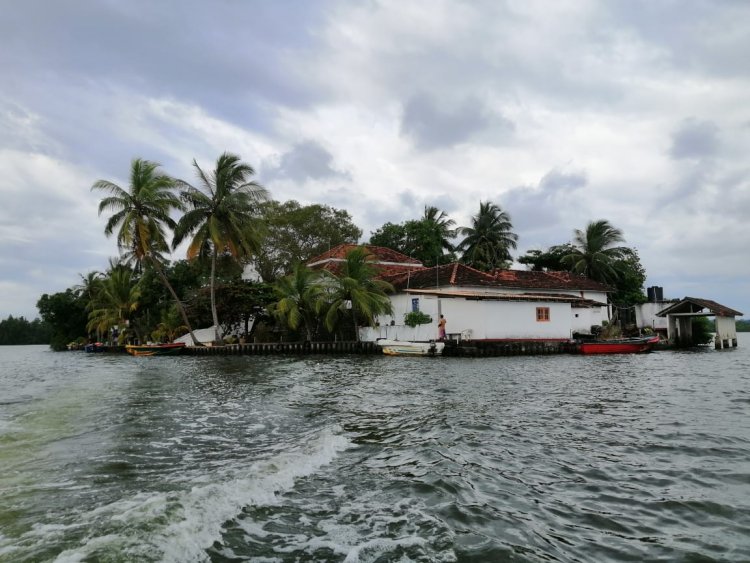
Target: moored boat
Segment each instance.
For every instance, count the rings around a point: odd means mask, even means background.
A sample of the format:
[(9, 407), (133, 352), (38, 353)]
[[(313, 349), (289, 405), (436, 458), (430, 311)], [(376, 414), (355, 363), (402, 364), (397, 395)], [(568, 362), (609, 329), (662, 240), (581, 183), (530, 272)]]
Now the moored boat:
[(384, 354), (398, 356), (432, 356), (441, 355), (445, 346), (444, 342), (434, 341), (425, 342), (413, 341), (402, 341), (386, 339), (377, 339), (376, 344), (381, 347)]
[(603, 340), (585, 341), (579, 343), (578, 347), (581, 354), (589, 355), (594, 354), (613, 354), (636, 353), (642, 353), (649, 352), (659, 340), (659, 336), (646, 336), (648, 337), (625, 338), (621, 339)]
[(135, 345), (126, 345), (125, 348), (128, 353), (135, 356), (175, 355), (180, 353), (185, 348), (186, 344), (179, 342), (177, 343), (157, 344)]

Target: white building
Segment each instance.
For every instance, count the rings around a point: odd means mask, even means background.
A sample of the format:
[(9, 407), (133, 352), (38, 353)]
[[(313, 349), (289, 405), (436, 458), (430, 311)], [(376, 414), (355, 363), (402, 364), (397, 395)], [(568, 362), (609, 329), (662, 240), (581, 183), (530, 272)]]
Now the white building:
[[(482, 272), (458, 263), (392, 276), (389, 280), (397, 291), (392, 297), (393, 315), (378, 317), (378, 327), (361, 329), (361, 337), (365, 340), (384, 338), (404, 340), (428, 340), (438, 337), (437, 322), (442, 314), (447, 321), (447, 338), (496, 341), (515, 340), (542, 340), (546, 341), (569, 340), (575, 332), (589, 333), (592, 327), (608, 319), (607, 296), (608, 288), (585, 278), (562, 272), (542, 272), (502, 270), (491, 273)], [(405, 314), (418, 310), (432, 317), (432, 323), (411, 328), (404, 323)]]
[[(372, 263), (381, 270), (381, 277), (391, 283), (396, 291), (390, 296), (394, 314), (377, 317), (377, 326), (360, 328), (360, 338), (366, 342), (384, 338), (403, 340), (430, 340), (438, 337), (438, 321), (442, 314), (447, 321), (447, 338), (496, 341), (515, 340), (569, 340), (575, 332), (590, 333), (592, 326), (599, 326), (610, 317), (607, 301), (608, 287), (584, 277), (566, 272), (546, 272), (511, 270), (498, 270), (487, 274), (457, 262), (427, 269), (417, 261), (391, 249), (364, 245), (372, 253)], [(336, 271), (336, 266), (355, 245), (342, 245), (308, 262), (308, 266)], [(418, 310), (430, 316), (433, 322), (413, 327), (405, 325), (405, 314)]]

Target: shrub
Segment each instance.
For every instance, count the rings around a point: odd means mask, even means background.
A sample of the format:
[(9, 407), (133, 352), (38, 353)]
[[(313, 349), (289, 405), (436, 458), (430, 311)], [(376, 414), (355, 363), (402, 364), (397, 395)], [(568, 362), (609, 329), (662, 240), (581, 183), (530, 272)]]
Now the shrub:
[(432, 317), (420, 311), (411, 311), (413, 312), (406, 313), (404, 317), (404, 324), (413, 328), (419, 325), (432, 323)]

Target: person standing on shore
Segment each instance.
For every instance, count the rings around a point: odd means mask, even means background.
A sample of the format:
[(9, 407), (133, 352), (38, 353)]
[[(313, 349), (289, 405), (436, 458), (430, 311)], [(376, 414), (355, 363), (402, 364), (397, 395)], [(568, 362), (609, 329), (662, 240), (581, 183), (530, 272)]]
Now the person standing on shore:
[(439, 340), (445, 340), (446, 334), (446, 329), (445, 329), (447, 322), (444, 316), (440, 314), (440, 319), (438, 323), (439, 335)]

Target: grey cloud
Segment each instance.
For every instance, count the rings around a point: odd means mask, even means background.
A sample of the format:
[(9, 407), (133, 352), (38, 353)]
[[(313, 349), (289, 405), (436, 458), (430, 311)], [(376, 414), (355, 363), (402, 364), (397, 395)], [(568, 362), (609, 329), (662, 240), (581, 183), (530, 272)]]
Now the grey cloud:
[(618, 0), (604, 4), (608, 15), (609, 25), (616, 25), (621, 29), (626, 29), (645, 42), (661, 50), (661, 63), (693, 73), (697, 72), (714, 76), (748, 76), (747, 54), (750, 49), (750, 36), (747, 32), (747, 22), (750, 17), (750, 4), (744, 1), (727, 0), (714, 2), (693, 1), (689, 2), (654, 2), (650, 0)]
[[(319, 93), (308, 87), (302, 60), (319, 39), (313, 31), (327, 16), (326, 6), (302, 2), (260, 3), (248, 9), (237, 3), (218, 2), (209, 4), (193, 2), (179, 5), (137, 2), (125, 3), (76, 0), (64, 4), (19, 3), (11, 10), (5, 10), (0, 25), (0, 72), (13, 79), (4, 82), (4, 90), (41, 108), (52, 102), (60, 85), (74, 83), (87, 90), (100, 91), (109, 86), (131, 90), (150, 97), (173, 98), (211, 108), (214, 114), (258, 130), (270, 129), (268, 103), (304, 108), (318, 98)], [(67, 109), (85, 120), (86, 100), (70, 100)]]
[(503, 208), (511, 215), (515, 232), (523, 236), (519, 243), (545, 246), (562, 243), (561, 236), (567, 236), (567, 231), (563, 234), (559, 229), (561, 207), (570, 203), (574, 198), (577, 192), (587, 187), (588, 179), (585, 171), (567, 171), (555, 168), (546, 173), (541, 179), (536, 187), (528, 186), (520, 186), (511, 190), (500, 198)]
[(413, 140), (418, 147), (428, 149), (450, 146), (471, 140), (478, 134), (487, 131), (505, 137), (514, 131), (514, 124), (509, 120), (491, 111), (480, 101), (469, 98), (459, 105), (449, 108), (443, 108), (431, 97), (425, 94), (416, 94), (405, 103), (400, 132)]
[(572, 190), (583, 187), (587, 184), (588, 180), (586, 175), (583, 171), (573, 172), (564, 172), (558, 169), (553, 169), (544, 176), (539, 183), (539, 188), (541, 192), (554, 193), (560, 190)]
[(333, 168), (333, 155), (318, 142), (311, 140), (307, 140), (293, 146), (291, 150), (281, 155), (278, 164), (273, 165), (267, 164), (262, 167), (261, 175), (265, 181), (272, 181), (276, 179), (287, 179), (297, 182), (302, 183), (308, 180), (319, 180), (336, 178), (343, 179), (350, 179), (350, 173)]
[(716, 153), (719, 147), (719, 129), (717, 125), (710, 121), (703, 121), (692, 118), (683, 121), (679, 126), (672, 134), (672, 145), (670, 149), (670, 155), (675, 159), (687, 159), (711, 157)]

